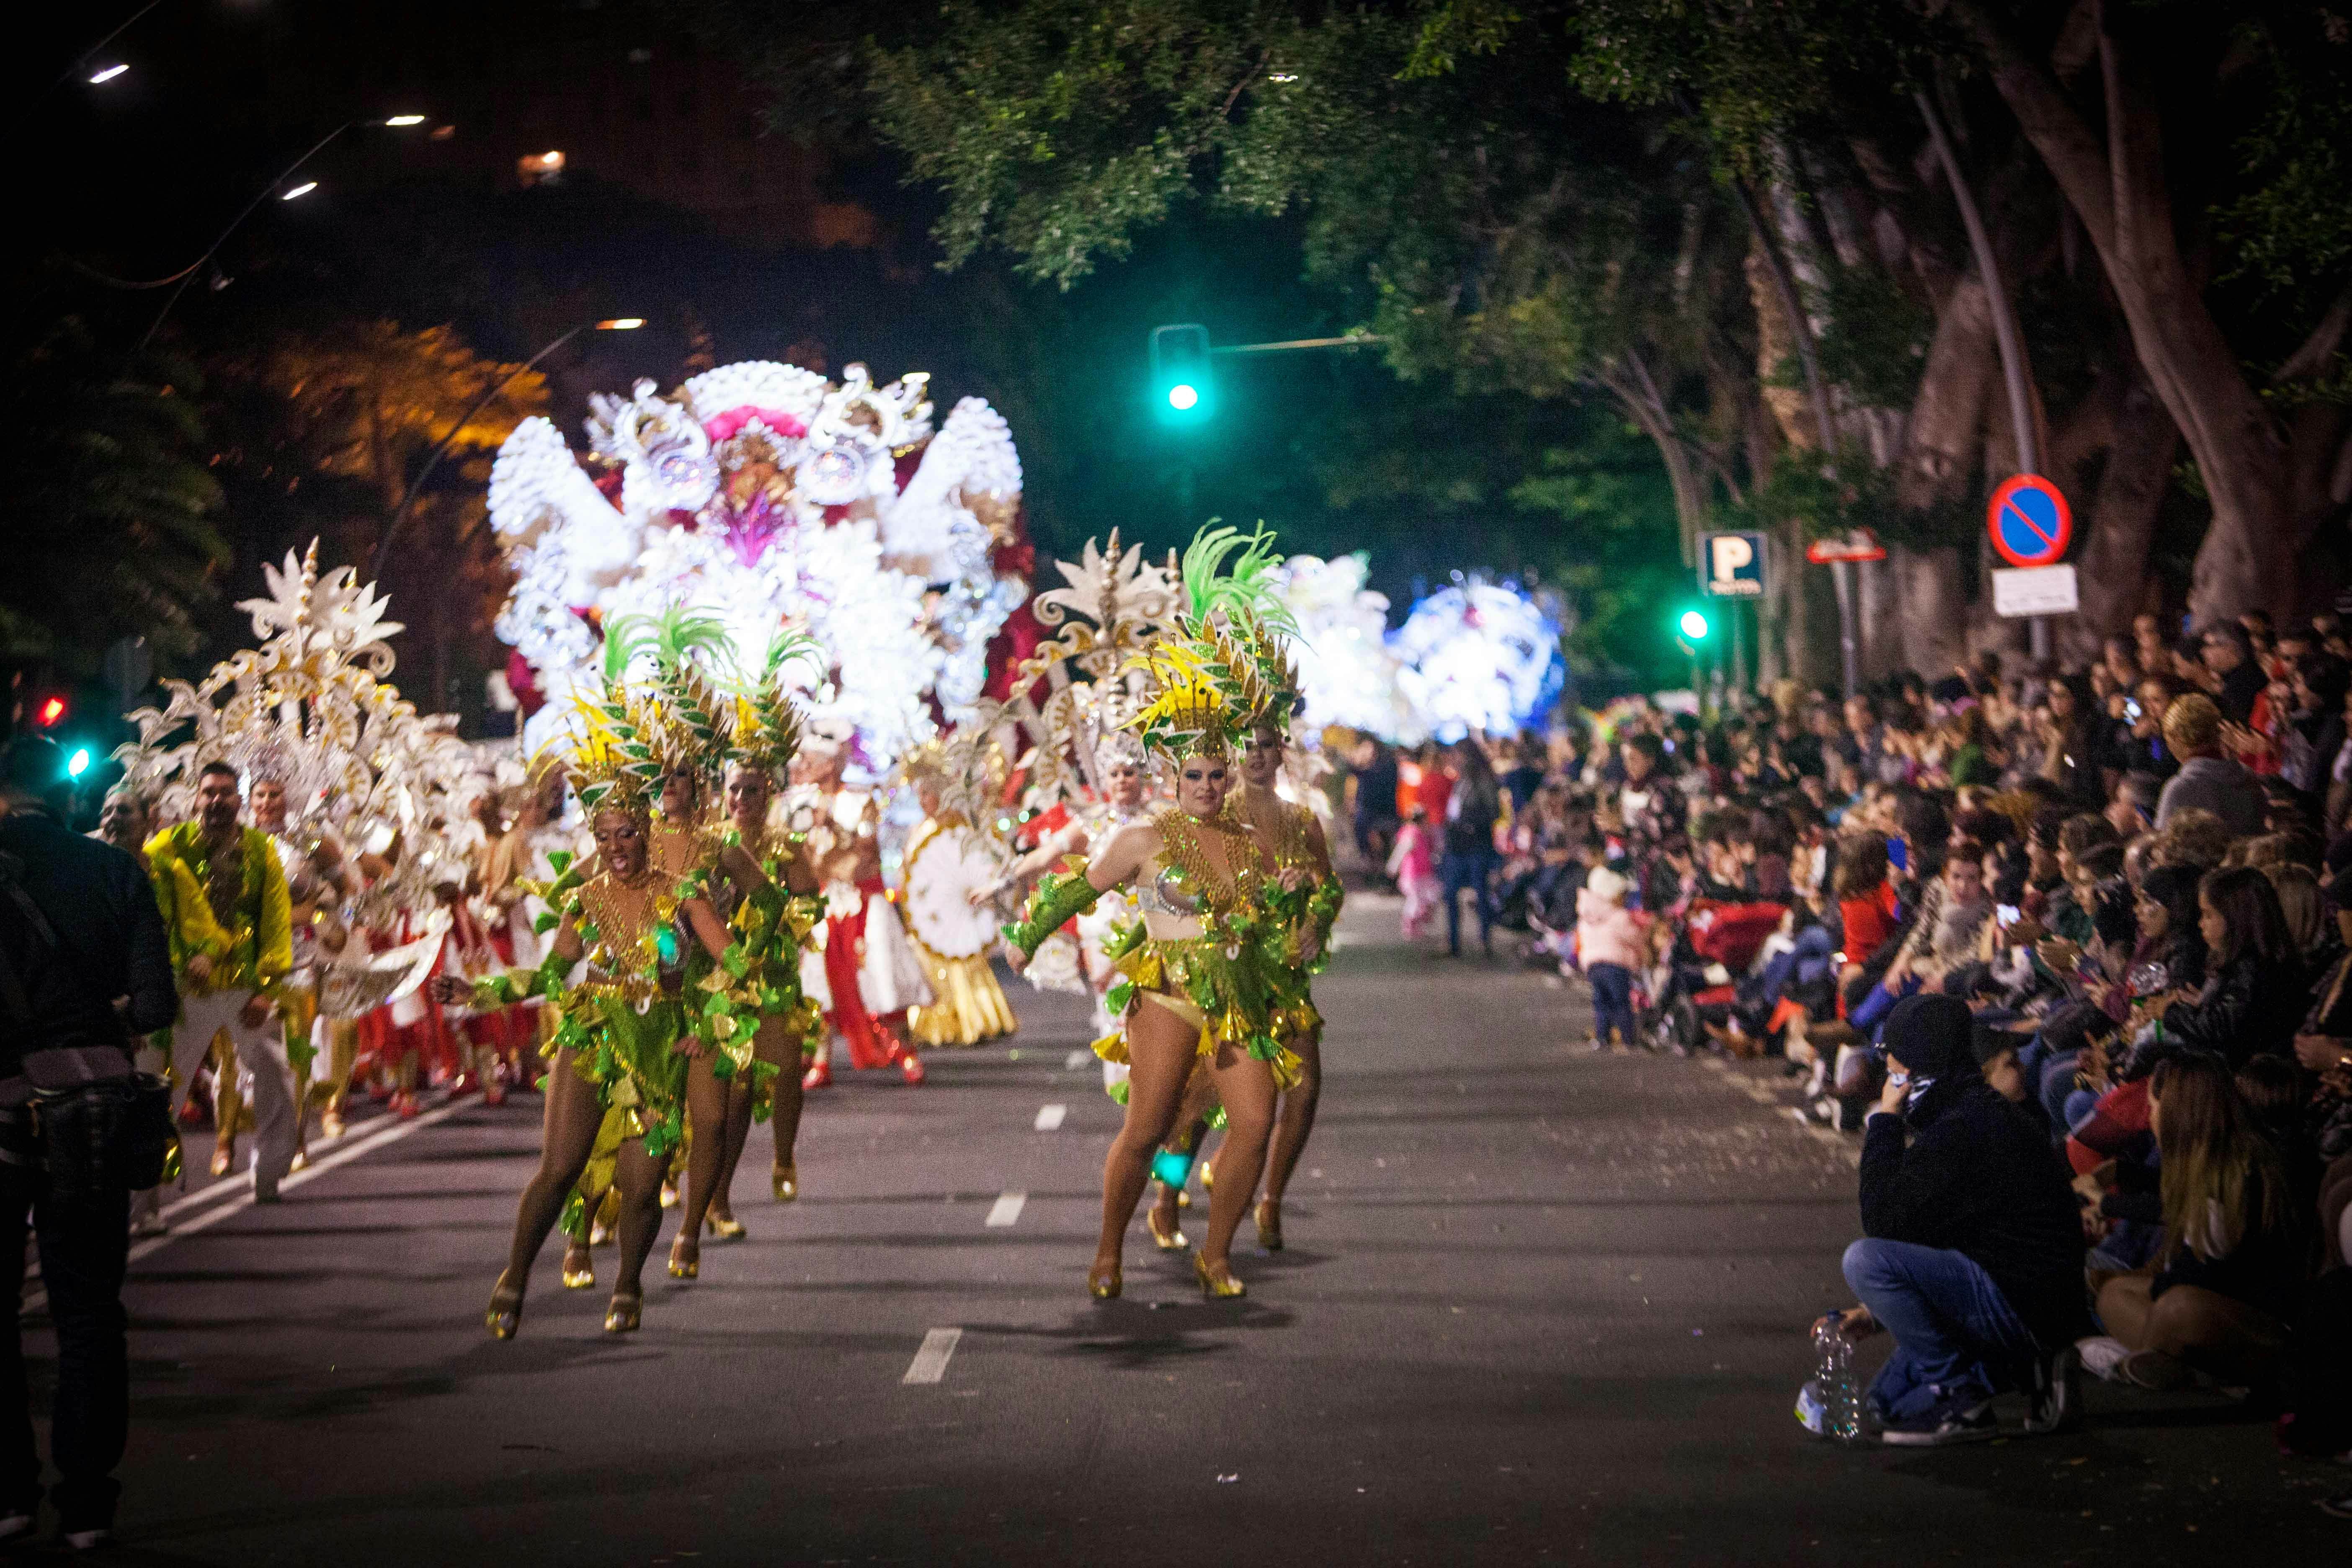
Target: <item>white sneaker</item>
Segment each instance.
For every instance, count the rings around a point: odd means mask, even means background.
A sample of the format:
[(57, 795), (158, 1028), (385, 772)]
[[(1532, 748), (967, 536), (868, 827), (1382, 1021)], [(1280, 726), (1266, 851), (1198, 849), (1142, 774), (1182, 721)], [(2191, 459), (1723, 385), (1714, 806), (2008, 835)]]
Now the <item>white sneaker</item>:
[(2118, 1370), (2133, 1352), (2119, 1341), (2110, 1336), (2100, 1335), (2084, 1338), (2077, 1342), (2075, 1347), (2084, 1369), (2102, 1381), (2117, 1381)]

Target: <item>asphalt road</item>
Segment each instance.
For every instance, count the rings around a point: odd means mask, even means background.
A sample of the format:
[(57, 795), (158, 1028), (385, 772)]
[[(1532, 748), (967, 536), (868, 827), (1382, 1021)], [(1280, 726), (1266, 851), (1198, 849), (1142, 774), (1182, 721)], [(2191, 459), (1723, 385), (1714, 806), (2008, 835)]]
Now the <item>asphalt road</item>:
[[(462, 1101), (392, 1133), (364, 1126), (271, 1210), (229, 1195), (180, 1211), (178, 1233), (132, 1267), (133, 1433), (121, 1521), (126, 1562), (215, 1564), (1221, 1563), (2207, 1563), (2284, 1549), (2299, 1563), (2345, 1562), (2352, 1532), (2310, 1506), (2352, 1474), (2278, 1460), (2265, 1423), (2211, 1394), (2158, 1399), (2098, 1388), (2084, 1433), (1937, 1452), (1838, 1451), (1804, 1436), (1790, 1415), (1811, 1316), (1843, 1300), (1836, 1260), (1854, 1225), (1850, 1146), (1801, 1130), (1761, 1070), (1585, 1050), (1575, 990), (1502, 963), (1452, 963), (1395, 942), (1393, 900), (1356, 900), (1319, 999), (1330, 1020), (1323, 1118), (1286, 1214), (1287, 1252), (1235, 1251), (1249, 1297), (1212, 1305), (1134, 1229), (1123, 1300), (1098, 1306), (1085, 1297), (1102, 1151), (1118, 1111), (1101, 1093), (1080, 1005), (1013, 988), (1024, 1028), (1014, 1047), (933, 1055), (927, 1087), (848, 1073), (812, 1103), (801, 1146), (803, 1200), (780, 1208), (765, 1195), (766, 1131), (758, 1129), (736, 1192), (749, 1241), (705, 1247), (702, 1279), (681, 1286), (652, 1268), (643, 1331), (604, 1336), (602, 1292), (565, 1292), (546, 1251), (518, 1340), (489, 1341), (480, 1317), (537, 1141), (537, 1100)], [(936, 1383), (906, 1382), (923, 1347), (960, 1331)], [(45, 1376), (50, 1342), (36, 1311), (27, 1344)]]

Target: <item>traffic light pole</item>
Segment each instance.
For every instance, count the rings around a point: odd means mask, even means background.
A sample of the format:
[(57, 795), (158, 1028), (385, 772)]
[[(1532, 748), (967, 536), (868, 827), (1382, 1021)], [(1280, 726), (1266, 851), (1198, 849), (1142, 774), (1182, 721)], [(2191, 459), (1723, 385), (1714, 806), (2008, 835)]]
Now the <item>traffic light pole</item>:
[(1744, 618), (1742, 605), (1737, 599), (1727, 602), (1730, 637), (1731, 687), (1735, 692), (1744, 692), (1748, 686), (1746, 652), (1742, 627)]
[(1255, 355), (1332, 348), (1349, 348), (1381, 344), (1387, 341), (1383, 336), (1369, 334), (1348, 334), (1343, 336), (1293, 340), (1249, 344), (1213, 346), (1211, 350), (1212, 355)]

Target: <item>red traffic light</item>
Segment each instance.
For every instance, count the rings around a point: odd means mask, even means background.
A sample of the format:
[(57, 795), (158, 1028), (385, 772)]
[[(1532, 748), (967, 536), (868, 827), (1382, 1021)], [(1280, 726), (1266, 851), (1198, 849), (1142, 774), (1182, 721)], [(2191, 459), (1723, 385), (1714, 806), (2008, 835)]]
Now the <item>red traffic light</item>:
[(59, 722), (67, 714), (68, 705), (63, 697), (52, 695), (42, 701), (37, 710), (37, 722), (44, 727), (51, 727)]

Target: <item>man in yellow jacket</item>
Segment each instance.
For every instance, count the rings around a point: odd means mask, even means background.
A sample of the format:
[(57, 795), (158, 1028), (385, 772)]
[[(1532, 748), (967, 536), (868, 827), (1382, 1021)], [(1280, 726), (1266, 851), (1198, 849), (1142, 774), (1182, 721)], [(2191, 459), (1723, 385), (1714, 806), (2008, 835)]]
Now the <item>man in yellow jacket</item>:
[(216, 1033), (226, 1030), (253, 1083), (252, 1106), (256, 1132), (253, 1169), (256, 1201), (275, 1203), (296, 1149), (297, 1125), (292, 1073), (276, 1016), (278, 988), (292, 967), (289, 889), (276, 847), (267, 834), (242, 826), (239, 782), (235, 769), (217, 762), (206, 765), (199, 776), (196, 820), (170, 827), (149, 842), (146, 854), (155, 868), (184, 867), (205, 897), (178, 900), (169, 922), (172, 956), (181, 994), (180, 1016), (172, 1031), (176, 1114)]

